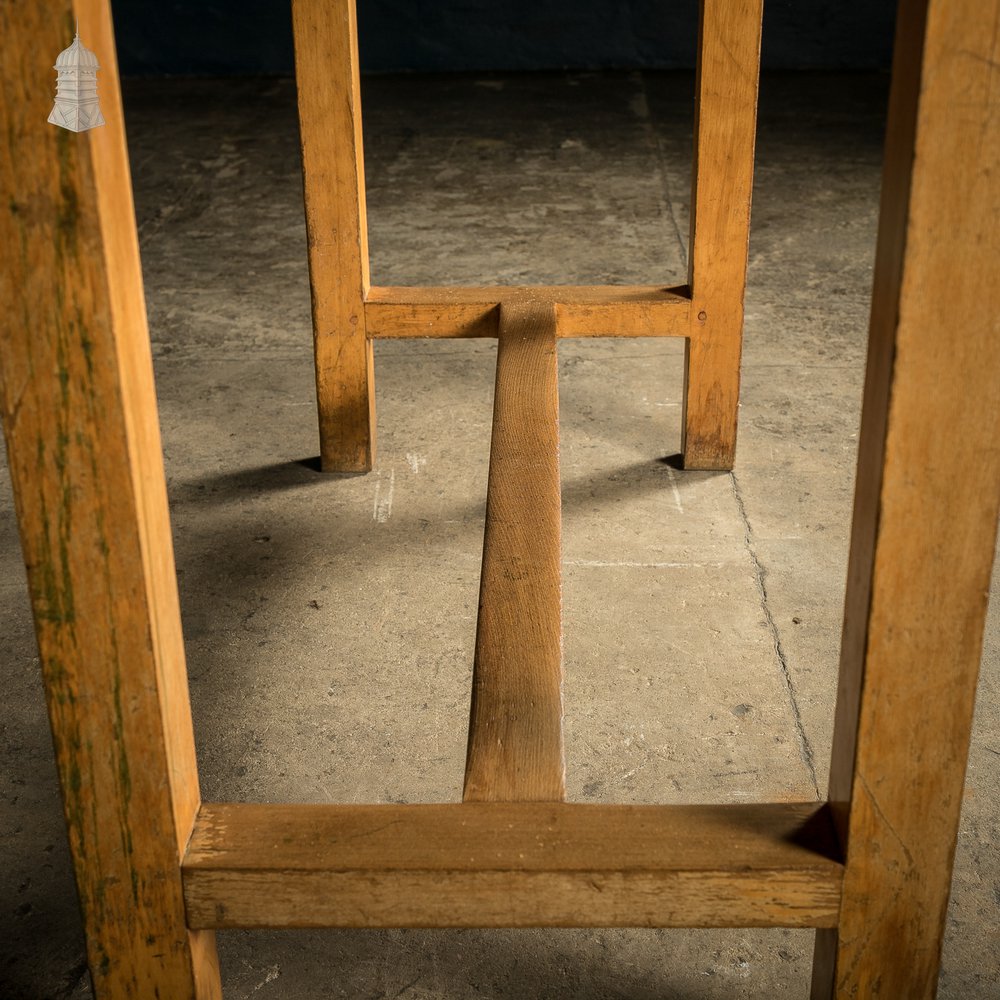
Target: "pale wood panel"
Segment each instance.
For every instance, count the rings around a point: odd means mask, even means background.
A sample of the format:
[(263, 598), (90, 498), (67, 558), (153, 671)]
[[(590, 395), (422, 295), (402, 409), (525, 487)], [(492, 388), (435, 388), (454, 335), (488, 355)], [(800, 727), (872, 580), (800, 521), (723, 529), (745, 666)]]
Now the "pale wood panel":
[(908, 0), (900, 6), (888, 127), (853, 531), (830, 790), (847, 851), (844, 903), (838, 931), (819, 936), (812, 997), (890, 996), (918, 1000), (935, 996), (1000, 500), (1000, 287), (1000, 187), (995, 174), (1000, 155), (996, 66), (1000, 63), (999, 0)]
[(688, 469), (732, 469), (737, 431), (743, 318), (756, 121), (762, 0), (701, 0), (689, 262), (689, 283), (692, 290), (691, 323), (685, 361), (683, 460)]
[(355, 0), (292, 0), (298, 104), (302, 150), (322, 468), (331, 472), (363, 472), (371, 470), (375, 457), (374, 367), (373, 348), (366, 334), (364, 300), (369, 284), (369, 270)]
[(468, 803), (445, 805), (308, 806), (204, 805), (184, 863), (185, 893), (192, 927), (344, 926), (829, 926), (836, 922), (842, 867), (835, 859), (833, 833), (826, 811), (816, 803), (732, 806), (608, 806), (556, 803)]
[(554, 308), (550, 303), (506, 301), (501, 309), (481, 584), (464, 795), (466, 801), (501, 801), (558, 800), (565, 796), (562, 720), (562, 674), (560, 504), (557, 367)]
[(575, 286), (479, 287), (443, 286), (439, 287), (375, 287), (370, 290), (365, 306), (368, 337), (374, 338), (413, 337), (494, 337), (498, 336), (499, 306), (503, 303), (526, 298), (554, 303), (556, 307), (556, 333), (557, 337), (628, 336), (688, 336), (690, 301), (685, 287), (665, 288), (654, 286)]
[[(179, 865), (200, 801), (145, 309), (110, 12), (105, 0), (51, 0), (5, 5), (0, 110), (5, 140), (0, 146), (1, 245), (9, 250), (0, 274), (0, 404), (73, 861), (83, 910), (90, 966), (96, 997), (214, 998), (221, 995), (213, 936), (186, 931)], [(99, 97), (106, 125), (78, 135), (46, 123), (54, 89), (53, 57), (71, 42), (76, 16), (100, 62)]]

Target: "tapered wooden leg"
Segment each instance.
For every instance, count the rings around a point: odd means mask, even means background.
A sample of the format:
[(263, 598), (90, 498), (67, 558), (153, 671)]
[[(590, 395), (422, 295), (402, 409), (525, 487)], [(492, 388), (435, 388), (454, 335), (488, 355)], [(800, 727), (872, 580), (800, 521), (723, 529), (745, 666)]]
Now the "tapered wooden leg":
[(311, 286), (316, 376), (322, 469), (332, 472), (367, 472), (375, 460), (375, 433), (373, 349), (366, 333), (364, 302), (369, 286), (369, 273), (355, 0), (293, 0), (292, 6)]
[(738, 414), (740, 365), (756, 118), (762, 0), (701, 0), (689, 262), (689, 282), (692, 293), (691, 326), (685, 354), (684, 410), (682, 450), (685, 469), (731, 469), (734, 461)]
[[(107, 0), (27, 0), (4, 5), (0, 153), (0, 245), (6, 249), (0, 280), (0, 404), (68, 829), (96, 998), (218, 998), (221, 992), (213, 937), (187, 931), (179, 865), (200, 803), (157, 413), (111, 20)], [(100, 59), (99, 96), (106, 125), (78, 135), (46, 123), (53, 85), (52, 60), (71, 41), (77, 16), (82, 37)]]
[(818, 934), (813, 999), (879, 997), (925, 1000), (935, 996), (1000, 500), (1000, 354), (997, 350), (1000, 270), (999, 92), (996, 67), (1000, 62), (1000, 0), (905, 0), (900, 4), (889, 115), (839, 692), (830, 789), (847, 860), (839, 928)]

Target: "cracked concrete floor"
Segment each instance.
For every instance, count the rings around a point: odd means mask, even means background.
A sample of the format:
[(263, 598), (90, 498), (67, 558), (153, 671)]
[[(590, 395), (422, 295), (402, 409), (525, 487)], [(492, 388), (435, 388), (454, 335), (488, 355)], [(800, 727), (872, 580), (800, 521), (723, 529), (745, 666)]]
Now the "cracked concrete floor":
[[(460, 795), (476, 610), (495, 344), (384, 342), (377, 346), (380, 459), (369, 477), (320, 477), (306, 461), (315, 455), (308, 293), (293, 83), (281, 80), (127, 81), (126, 106), (204, 796), (208, 799), (332, 801), (445, 801)], [(565, 590), (566, 732), (570, 797), (584, 801), (675, 802), (810, 799), (826, 785), (877, 205), (885, 82), (880, 76), (766, 77), (762, 89), (738, 458), (734, 475), (678, 472), (661, 460), (679, 450), (680, 342), (562, 342), (560, 351)], [(685, 272), (692, 79), (684, 75), (555, 74), (535, 76), (370, 78), (363, 83), (373, 274), (380, 283), (676, 282)], [(227, 997), (671, 998), (806, 997), (811, 949), (809, 931), (564, 931), (229, 932), (218, 937)], [(0, 653), (6, 674), (0, 776), (0, 996), (18, 998), (90, 996), (6, 470), (0, 471)], [(1000, 990), (998, 791), (1000, 628), (990, 619), (941, 982), (941, 997), (986, 1000)]]

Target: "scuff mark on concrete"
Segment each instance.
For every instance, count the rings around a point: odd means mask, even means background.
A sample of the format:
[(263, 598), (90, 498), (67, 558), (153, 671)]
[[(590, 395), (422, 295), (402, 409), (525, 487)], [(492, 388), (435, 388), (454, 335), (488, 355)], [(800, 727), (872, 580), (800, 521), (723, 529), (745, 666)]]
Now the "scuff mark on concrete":
[(379, 523), (386, 523), (391, 516), (394, 491), (394, 470), (390, 469), (387, 483), (383, 490), (383, 482), (380, 478), (376, 484), (373, 512), (373, 520)]

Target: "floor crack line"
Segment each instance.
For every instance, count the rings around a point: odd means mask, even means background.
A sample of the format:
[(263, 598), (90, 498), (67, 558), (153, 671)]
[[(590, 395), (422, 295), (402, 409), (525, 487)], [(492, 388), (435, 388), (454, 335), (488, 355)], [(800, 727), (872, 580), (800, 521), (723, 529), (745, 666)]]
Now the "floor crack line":
[(762, 609), (775, 651), (782, 679), (792, 712), (800, 756), (807, 769), (817, 800), (822, 800), (815, 765), (814, 751), (806, 733), (798, 702), (797, 691), (791, 673), (778, 629), (770, 609), (765, 577), (766, 573), (757, 555), (753, 530), (748, 517), (739, 484), (735, 473), (730, 473), (732, 490), (743, 526), (745, 544), (753, 569)]

